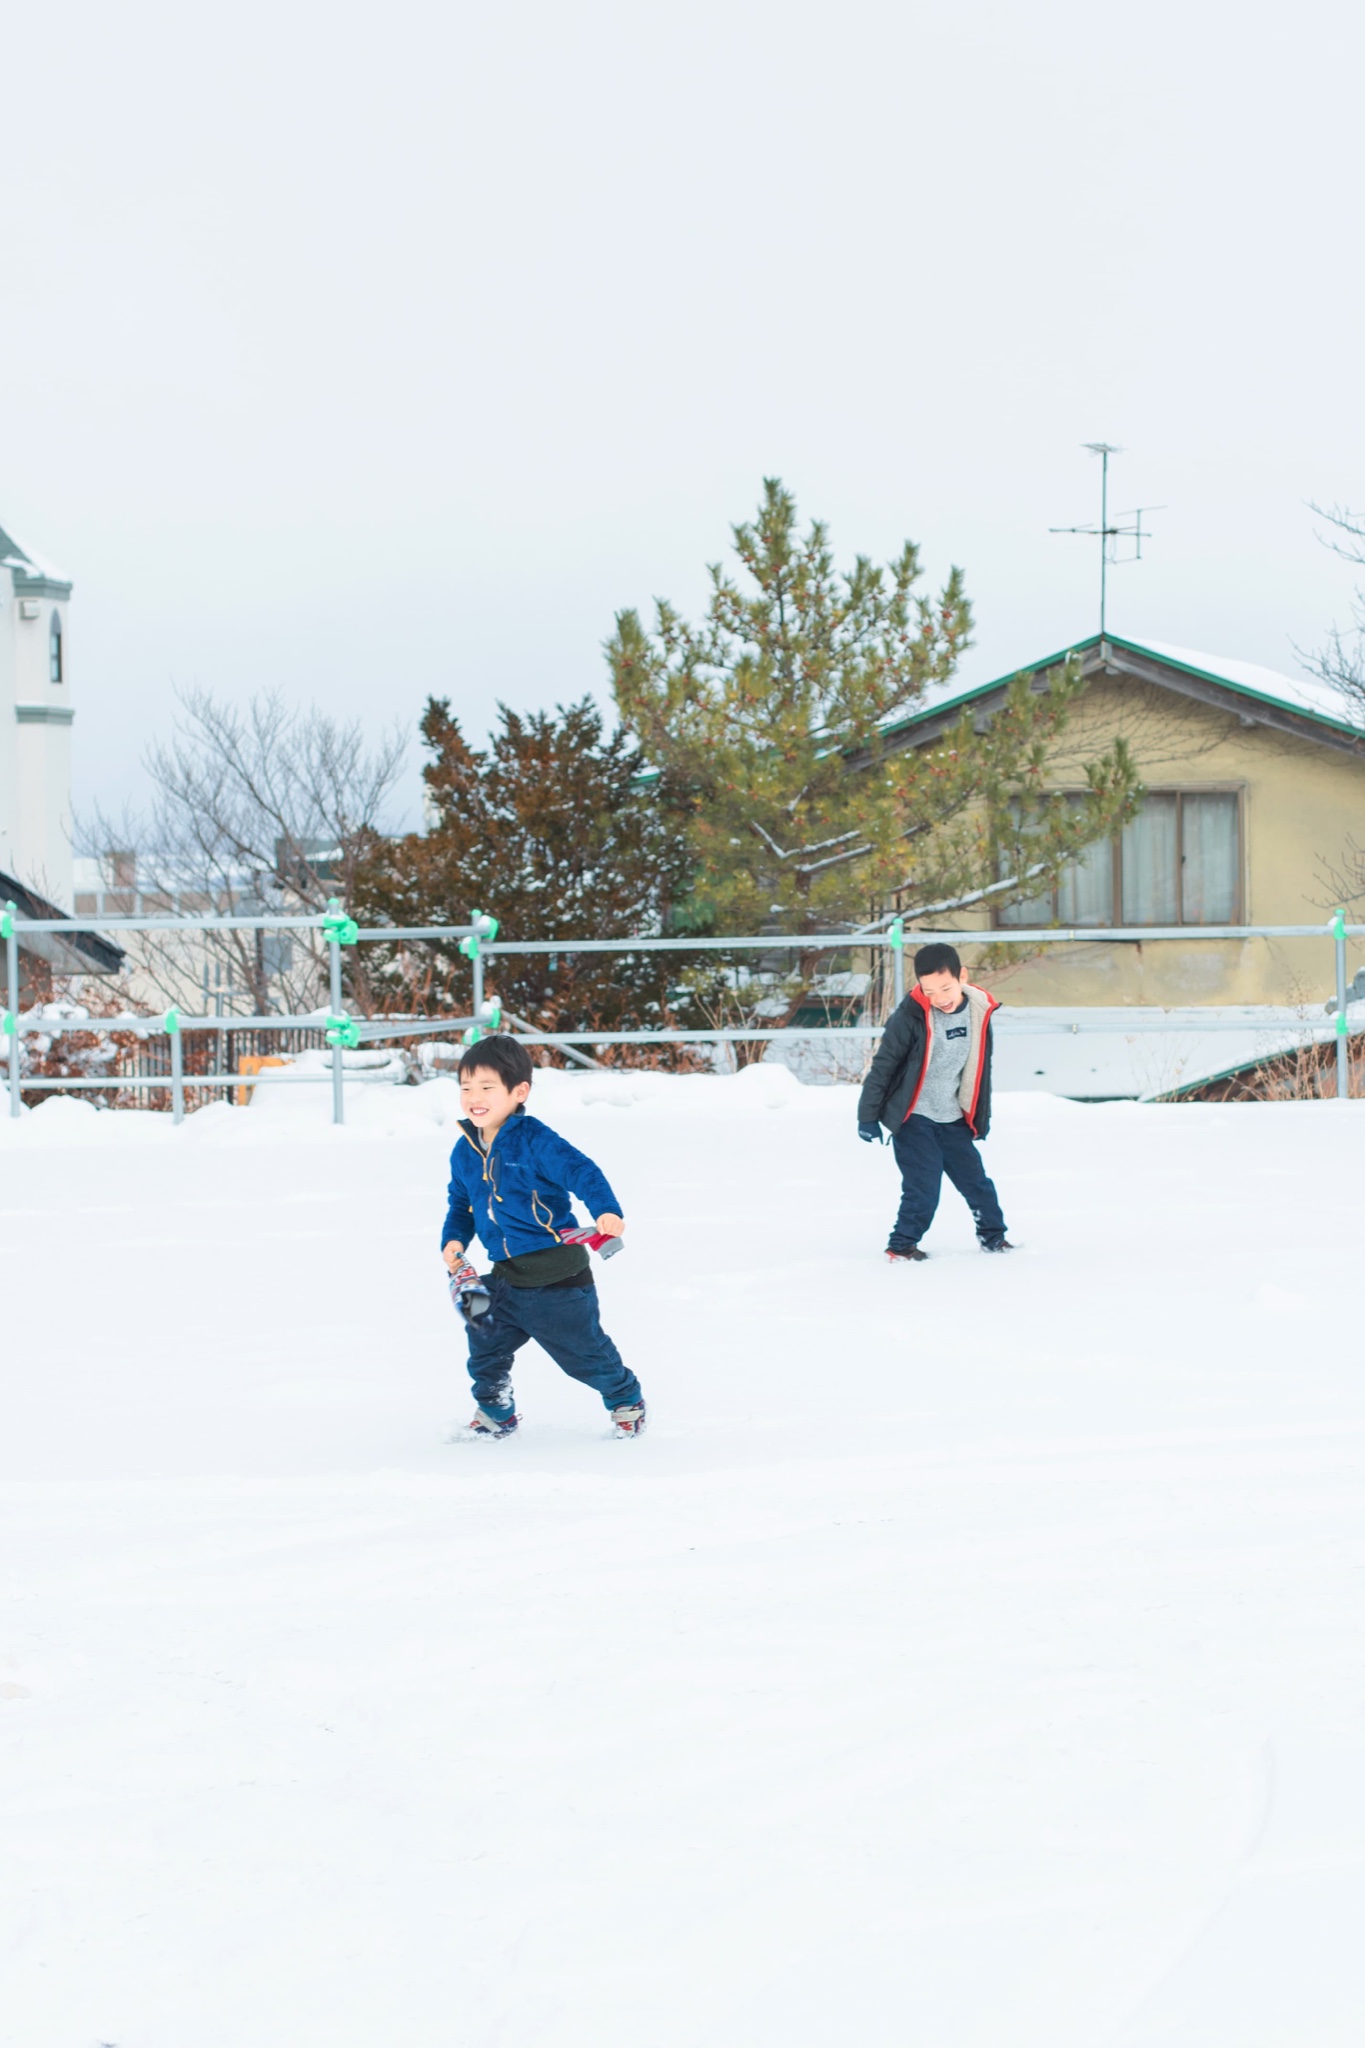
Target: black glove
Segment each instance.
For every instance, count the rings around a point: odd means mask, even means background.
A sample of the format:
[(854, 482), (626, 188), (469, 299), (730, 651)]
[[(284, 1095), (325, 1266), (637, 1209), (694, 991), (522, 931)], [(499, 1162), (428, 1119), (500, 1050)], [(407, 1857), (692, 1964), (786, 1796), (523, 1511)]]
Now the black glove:
[(881, 1125), (876, 1122), (866, 1122), (860, 1121), (857, 1128), (859, 1138), (865, 1142), (881, 1141)]

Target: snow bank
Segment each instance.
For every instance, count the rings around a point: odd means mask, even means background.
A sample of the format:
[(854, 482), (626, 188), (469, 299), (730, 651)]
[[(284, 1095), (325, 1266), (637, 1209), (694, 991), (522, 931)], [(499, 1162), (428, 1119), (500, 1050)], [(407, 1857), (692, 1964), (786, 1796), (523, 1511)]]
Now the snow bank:
[(331, 1129), (328, 1090), (277, 1088), (184, 1124), (55, 1100), (0, 1131), (3, 1345), (0, 1857), (4, 2048), (378, 2048), (830, 2048), (1292, 2047), (1356, 2039), (1365, 2002), (1365, 1724), (1358, 1578), (1365, 1555), (1365, 1389), (1354, 1337), (1365, 1105), (1095, 1106), (1004, 1094), (987, 1152), (1020, 1251), (987, 1260), (949, 1193), (921, 1268), (890, 1270), (877, 1258), (896, 1196), (890, 1155), (853, 1137), (853, 1090), (806, 1088), (767, 1064), (734, 1076), (543, 1074), (532, 1105), (600, 1160), (627, 1205), (627, 1253), (599, 1271), (605, 1320), (647, 1384), (653, 1427), (638, 1445), (608, 1442), (592, 1398), (530, 1352), (516, 1374), (524, 1431), (505, 1445), (446, 1442), (469, 1405), (435, 1247), (457, 1100), (454, 1083), (350, 1089), (346, 1129)]

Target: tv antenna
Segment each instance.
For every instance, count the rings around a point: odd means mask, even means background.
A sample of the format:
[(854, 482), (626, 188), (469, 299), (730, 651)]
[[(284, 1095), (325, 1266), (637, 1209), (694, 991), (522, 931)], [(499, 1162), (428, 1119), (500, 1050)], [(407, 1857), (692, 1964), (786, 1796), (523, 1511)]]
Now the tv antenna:
[[(1101, 458), (1101, 514), (1099, 523), (1048, 529), (1053, 533), (1081, 534), (1101, 538), (1099, 631), (1102, 647), (1106, 636), (1107, 584), (1107, 566), (1142, 559), (1142, 542), (1151, 537), (1142, 527), (1144, 513), (1165, 508), (1160, 506), (1140, 507), (1117, 516), (1119, 523), (1111, 523), (1108, 511), (1108, 474), (1110, 457), (1124, 451), (1116, 445), (1098, 441), (1082, 445)], [(1131, 540), (1134, 545), (1132, 554), (1121, 556), (1117, 550), (1121, 540)]]

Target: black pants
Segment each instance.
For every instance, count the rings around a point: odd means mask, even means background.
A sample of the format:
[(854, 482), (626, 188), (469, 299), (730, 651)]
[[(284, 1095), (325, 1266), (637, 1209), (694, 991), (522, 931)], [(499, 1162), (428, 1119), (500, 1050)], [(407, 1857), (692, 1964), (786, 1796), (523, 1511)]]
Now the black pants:
[(916, 1113), (905, 1119), (893, 1137), (893, 1147), (902, 1178), (902, 1197), (896, 1222), (888, 1242), (889, 1250), (904, 1250), (921, 1242), (937, 1210), (944, 1171), (965, 1199), (975, 1221), (978, 1238), (984, 1243), (1004, 1237), (1006, 1226), (994, 1186), (984, 1172), (974, 1140), (964, 1117), (951, 1124), (942, 1124)]

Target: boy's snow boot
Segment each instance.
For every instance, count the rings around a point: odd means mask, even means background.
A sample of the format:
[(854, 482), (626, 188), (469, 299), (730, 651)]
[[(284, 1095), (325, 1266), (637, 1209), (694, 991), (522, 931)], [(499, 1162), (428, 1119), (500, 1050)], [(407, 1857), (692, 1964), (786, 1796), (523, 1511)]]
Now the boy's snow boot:
[(618, 1438), (634, 1437), (643, 1432), (646, 1420), (646, 1404), (642, 1401), (637, 1404), (621, 1406), (611, 1411), (614, 1436)]
[(468, 1426), (467, 1433), (470, 1437), (501, 1439), (515, 1432), (521, 1419), (516, 1413), (507, 1418), (499, 1419), (488, 1414), (480, 1408), (476, 1408), (475, 1415)]
[(886, 1258), (889, 1263), (912, 1262), (924, 1262), (928, 1257), (916, 1243), (907, 1247), (899, 1249), (887, 1248)]
[(1011, 1244), (1005, 1236), (1001, 1235), (993, 1238), (984, 1238), (980, 1240), (982, 1250), (989, 1253), (1000, 1253), (1012, 1251), (1015, 1247)]

